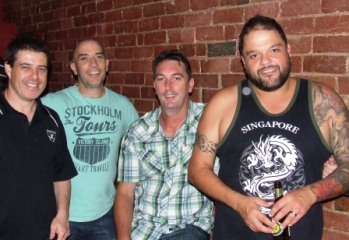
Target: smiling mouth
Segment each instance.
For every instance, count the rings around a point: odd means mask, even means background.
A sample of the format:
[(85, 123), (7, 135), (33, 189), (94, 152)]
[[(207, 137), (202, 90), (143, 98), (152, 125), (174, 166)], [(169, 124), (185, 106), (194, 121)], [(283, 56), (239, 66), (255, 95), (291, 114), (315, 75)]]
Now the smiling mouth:
[(101, 72), (89, 72), (91, 73), (87, 73), (90, 75), (97, 75)]
[(273, 73), (275, 70), (276, 72), (276, 67), (272, 66), (267, 67), (263, 68), (262, 69), (258, 71), (262, 74), (266, 74)]
[(26, 83), (26, 86), (33, 88), (38, 87), (38, 84), (34, 83), (36, 84), (32, 83)]
[(173, 99), (177, 96), (174, 94), (168, 94), (163, 96), (167, 99)]

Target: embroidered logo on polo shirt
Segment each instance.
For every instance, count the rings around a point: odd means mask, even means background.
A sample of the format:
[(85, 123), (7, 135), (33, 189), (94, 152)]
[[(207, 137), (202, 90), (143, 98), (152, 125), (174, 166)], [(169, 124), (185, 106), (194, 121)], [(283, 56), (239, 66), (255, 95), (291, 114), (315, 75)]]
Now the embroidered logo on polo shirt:
[(47, 131), (47, 135), (50, 141), (54, 143), (55, 141), (56, 136), (56, 132), (52, 130), (48, 130), (47, 128), (46, 133)]

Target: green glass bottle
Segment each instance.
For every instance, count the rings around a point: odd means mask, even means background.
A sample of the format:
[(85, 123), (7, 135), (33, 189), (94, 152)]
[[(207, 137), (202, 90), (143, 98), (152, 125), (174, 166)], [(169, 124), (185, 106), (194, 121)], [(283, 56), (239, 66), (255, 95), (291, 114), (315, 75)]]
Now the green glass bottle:
[[(290, 228), (288, 225), (286, 229), (281, 229), (281, 223), (279, 223), (284, 221), (285, 217), (284, 218), (280, 220), (280, 222), (276, 223), (274, 230), (273, 239), (276, 240), (291, 240), (291, 235)], [(274, 191), (275, 202), (276, 202), (283, 197), (283, 192), (282, 185), (280, 181), (275, 181), (274, 184)]]

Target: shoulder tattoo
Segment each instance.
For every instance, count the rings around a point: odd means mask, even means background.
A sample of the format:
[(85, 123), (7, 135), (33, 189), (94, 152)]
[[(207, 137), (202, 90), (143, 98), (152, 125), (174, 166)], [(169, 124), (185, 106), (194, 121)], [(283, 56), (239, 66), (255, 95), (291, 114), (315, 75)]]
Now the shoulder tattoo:
[(317, 122), (320, 126), (332, 119), (339, 124), (345, 122), (343, 121), (348, 121), (348, 112), (346, 107), (339, 95), (335, 94), (334, 90), (329, 89), (329, 88), (322, 85), (316, 85), (313, 89), (312, 98), (313, 96), (313, 108), (315, 117)]
[[(349, 144), (348, 146), (349, 138), (349, 113), (347, 108), (342, 100), (339, 95), (332, 90), (327, 87), (320, 85), (318, 85), (314, 88), (313, 93), (314, 113), (317, 123), (321, 126), (324, 124), (328, 124), (330, 128), (330, 142), (333, 152), (338, 156), (344, 156), (349, 158)], [(340, 161), (342, 159), (336, 159)]]

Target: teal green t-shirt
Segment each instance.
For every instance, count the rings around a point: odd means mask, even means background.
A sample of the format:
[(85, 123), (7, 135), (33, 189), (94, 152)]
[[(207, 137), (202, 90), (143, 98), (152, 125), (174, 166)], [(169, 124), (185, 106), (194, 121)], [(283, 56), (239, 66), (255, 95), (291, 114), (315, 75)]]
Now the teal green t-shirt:
[(91, 221), (99, 218), (109, 211), (113, 205), (115, 196), (115, 187), (114, 183), (116, 176), (120, 143), (123, 136), (131, 123), (138, 118), (138, 114), (131, 102), (125, 97), (112, 91), (105, 87), (105, 94), (100, 98), (88, 98), (81, 95), (76, 85), (57, 92), (48, 94), (41, 99), (44, 105), (48, 106), (55, 110), (59, 115), (65, 129), (68, 147), (76, 168), (78, 175), (71, 180), (72, 188), (71, 192), (70, 211), (69, 220), (79, 222)]

